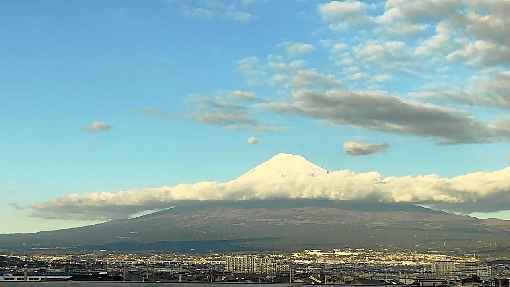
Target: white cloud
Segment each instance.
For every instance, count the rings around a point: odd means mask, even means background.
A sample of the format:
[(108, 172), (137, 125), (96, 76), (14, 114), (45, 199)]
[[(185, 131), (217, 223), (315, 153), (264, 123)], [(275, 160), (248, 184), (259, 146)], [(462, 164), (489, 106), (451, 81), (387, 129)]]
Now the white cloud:
[(316, 70), (310, 69), (300, 69), (295, 72), (292, 77), (292, 87), (299, 89), (304, 89), (302, 88), (308, 89), (312, 88), (313, 89), (328, 89), (338, 87), (342, 84), (340, 82), (334, 75), (328, 74), (330, 75), (322, 74)]
[(417, 34), (425, 32), (428, 26), (429, 25), (423, 24), (407, 23), (397, 22), (393, 22), (390, 24), (384, 24), (381, 30), (382, 32), (392, 36), (408, 37), (417, 35)]
[(271, 55), (264, 62), (256, 57), (247, 57), (239, 61), (239, 69), (249, 82), (255, 84), (267, 84), (275, 86), (284, 90), (295, 89), (317, 89), (322, 90), (327, 89), (336, 88), (341, 86), (341, 81), (333, 74), (322, 73), (315, 69), (306, 67), (306, 61), (294, 59), (288, 59), (284, 57)]
[(342, 61), (346, 59), (348, 60), (354, 57), (355, 61), (350, 64), (361, 67), (362, 67), (368, 75), (375, 73), (386, 73), (390, 72), (395, 73), (401, 73), (410, 74), (416, 76), (423, 76), (422, 72), (427, 70), (432, 63), (420, 61), (416, 58), (412, 47), (402, 41), (367, 41), (352, 47), (352, 56), (348, 54), (342, 55), (339, 62), (344, 66), (348, 64)]
[(343, 146), (344, 152), (350, 155), (357, 156), (369, 155), (371, 154), (380, 153), (385, 151), (389, 148), (389, 144), (373, 144), (357, 141), (348, 141), (343, 144)]
[(332, 1), (319, 5), (319, 11), (322, 17), (326, 20), (330, 21), (343, 20), (347, 17), (347, 18), (352, 17), (356, 17), (362, 14), (366, 11), (366, 6), (363, 2), (347, 0), (348, 1)]
[(510, 45), (510, 33), (508, 26), (510, 23), (510, 1), (490, 0), (468, 0), (471, 9), (469, 9), (468, 13), (465, 13), (456, 21), (459, 26), (463, 25), (469, 34), (473, 35), (478, 39), (506, 45)]
[(259, 63), (259, 59), (256, 57), (245, 57), (247, 58), (240, 59), (238, 62), (239, 67), (240, 71), (250, 71), (254, 69)]
[(314, 50), (315, 52), (315, 46), (311, 44), (307, 43), (293, 42), (285, 42), (278, 45), (284, 47), (288, 55), (293, 56), (291, 57), (301, 56), (312, 53)]
[(94, 121), (87, 127), (83, 128), (85, 131), (93, 133), (101, 132), (105, 132), (111, 130), (111, 125), (101, 121)]
[(387, 23), (400, 20), (407, 20), (411, 22), (419, 22), (423, 21), (427, 22), (436, 19), (440, 19), (449, 16), (453, 14), (462, 7), (462, 0), (422, 0), (418, 1), (400, 0), (387, 0), (385, 6), (385, 13), (380, 18), (380, 20)]
[(343, 30), (350, 26), (363, 25), (369, 22), (370, 19), (366, 13), (367, 11), (367, 5), (360, 1), (347, 0), (345, 1), (332, 1), (322, 4), (318, 6), (319, 13), (324, 21), (329, 23), (332, 30)]
[[(444, 1), (432, 0), (435, 4), (430, 3), (427, 9), (427, 4), (430, 0), (423, 1), (402, 1), (410, 3), (420, 2), (424, 7), (420, 10), (419, 17), (430, 21), (435, 19), (439, 21), (436, 27), (436, 34), (422, 42), (416, 50), (417, 54), (432, 54), (445, 56), (449, 61), (458, 61), (469, 65), (483, 68), (487, 67), (502, 66), (510, 64), (510, 32), (508, 28), (510, 24), (510, 2), (494, 0), (469, 0), (463, 1), (452, 0)], [(418, 21), (415, 16), (410, 18)], [(435, 14), (436, 10), (441, 12)]]
[(246, 173), (239, 178), (226, 182), (204, 182), (125, 191), (82, 194), (71, 194), (31, 206), (34, 216), (49, 218), (101, 219), (122, 218), (148, 210), (152, 210), (177, 205), (180, 200), (238, 200), (283, 198), (296, 199), (315, 199), (356, 200), (403, 203), (410, 203), (447, 206), (451, 210), (484, 212), (488, 211), (507, 210), (510, 203), (510, 168), (489, 172), (476, 172), (451, 178), (447, 178), (434, 175), (428, 175), (393, 177), (385, 177), (377, 172), (358, 173), (349, 170), (327, 171), (309, 162), (299, 156), (280, 154)]
[(409, 48), (404, 42), (400, 41), (389, 41), (387, 42), (369, 42), (358, 46), (354, 48), (354, 53), (359, 60), (369, 63), (388, 65), (394, 65), (397, 63), (409, 61), (411, 57)]
[(452, 32), (450, 26), (449, 28), (449, 23), (445, 22), (441, 22), (435, 27), (436, 34), (430, 38), (422, 42), (416, 49), (416, 55), (428, 55), (443, 51), (446, 52), (452, 49), (454, 44), (450, 42), (452, 36)]
[(247, 143), (251, 145), (255, 145), (259, 143), (259, 139), (255, 137), (251, 136), (253, 137), (249, 137), (247, 140)]
[[(438, 56), (451, 61), (459, 61), (472, 66), (481, 67), (503, 66), (510, 65), (510, 1), (492, 0), (422, 0), (418, 1), (400, 0), (386, 0), (384, 8), (384, 14), (374, 15), (371, 6), (361, 1), (349, 0), (347, 1), (331, 1), (318, 5), (319, 14), (331, 29), (340, 31), (350, 27), (363, 25), (363, 29), (354, 33), (354, 40), (362, 46), (368, 41), (368, 45), (372, 45), (376, 42), (386, 42), (394, 44), (393, 39), (399, 37), (412, 46), (417, 55)], [(414, 37), (419, 33), (426, 35), (427, 31), (435, 28), (436, 34), (424, 39)], [(384, 49), (390, 48), (383, 44), (379, 46)]]
[(469, 65), (478, 66), (495, 66), (503, 64), (510, 64), (510, 46), (502, 45), (492, 42), (481, 40), (476, 40), (478, 41), (466, 43), (464, 47), (451, 53), (446, 58), (451, 61), (457, 61), (461, 60)]

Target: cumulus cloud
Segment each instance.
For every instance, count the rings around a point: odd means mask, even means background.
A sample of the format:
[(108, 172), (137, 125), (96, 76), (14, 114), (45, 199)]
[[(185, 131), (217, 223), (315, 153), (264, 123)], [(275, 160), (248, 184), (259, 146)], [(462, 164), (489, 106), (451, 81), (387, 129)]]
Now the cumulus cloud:
[(293, 42), (284, 42), (279, 45), (279, 46), (284, 47), (288, 55), (295, 57), (296, 56), (300, 56), (312, 53), (315, 49), (315, 46), (311, 44), (307, 43)]
[(319, 13), (323, 20), (329, 23), (329, 27), (333, 30), (343, 30), (350, 26), (356, 26), (363, 25), (370, 22), (370, 18), (367, 14), (367, 10), (368, 8), (366, 4), (360, 1), (350, 0), (344, 1), (330, 1), (326, 3), (320, 4), (318, 7)]
[(111, 125), (101, 121), (93, 121), (90, 125), (82, 129), (85, 131), (92, 133), (105, 132), (111, 130)]
[(348, 170), (328, 171), (307, 161), (300, 156), (284, 154), (279, 154), (237, 178), (226, 182), (204, 182), (125, 191), (82, 194), (71, 194), (32, 206), (33, 216), (52, 218), (98, 219), (123, 218), (148, 210), (158, 209), (176, 205), (179, 201), (192, 200), (243, 200), (258, 199), (263, 200), (279, 198), (302, 199), (357, 200), (402, 203), (409, 203), (446, 206), (451, 210), (469, 212), (507, 210), (510, 203), (510, 168), (489, 172), (476, 172), (451, 178), (429, 175), (394, 177), (386, 177), (377, 172), (369, 172), (359, 173)]
[[(350, 41), (338, 42), (328, 39), (321, 42), (324, 48), (328, 49), (332, 60), (339, 67), (333, 72), (316, 68), (303, 61), (290, 61), (289, 57), (271, 54), (265, 58), (249, 57), (239, 61), (239, 68), (251, 82), (256, 82), (277, 88), (279, 94), (290, 94), (287, 100), (261, 103), (256, 105), (283, 114), (291, 114), (329, 121), (334, 124), (351, 126), (384, 132), (432, 138), (440, 144), (483, 143), (510, 140), (506, 121), (495, 122), (476, 118), (473, 114), (454, 108), (447, 108), (411, 100), (396, 94), (416, 89), (416, 85), (430, 87), (439, 82), (457, 82), (476, 73), (471, 67), (467, 71), (463, 65), (486, 68), (496, 66), (499, 71), (510, 61), (510, 41), (508, 17), (509, 4), (490, 0), (425, 0), (421, 1), (389, 0), (385, 2), (383, 13), (374, 5), (361, 1), (349, 0), (345, 1), (329, 1), (318, 5), (318, 12), (323, 21), (336, 27), (371, 23), (356, 32)], [(458, 102), (487, 106), (505, 107), (507, 102), (505, 73), (499, 73), (497, 77), (481, 79), (471, 87), (455, 90), (451, 88), (432, 91), (437, 95)], [(419, 38), (397, 39), (387, 35), (379, 37), (377, 25), (389, 30), (395, 25), (413, 34), (411, 30), (427, 31)], [(406, 85), (398, 87), (394, 85), (394, 79), (405, 79)], [(319, 45), (313, 47), (319, 49)]]
[(350, 155), (355, 156), (360, 156), (367, 155), (384, 152), (385, 151), (389, 148), (389, 144), (372, 144), (363, 142), (355, 141), (348, 141), (343, 144), (343, 146), (344, 152)]
[(470, 8), (469, 11), (458, 18), (456, 24), (460, 26), (463, 25), (468, 33), (476, 37), (476, 39), (488, 41), (508, 46), (510, 43), (510, 31), (508, 31), (508, 25), (510, 21), (508, 17), (510, 14), (510, 1), (486, 0), (468, 0), (467, 2)]
[[(331, 1), (318, 5), (318, 11), (321, 18), (327, 23), (331, 29), (340, 31), (355, 25), (364, 25), (367, 29), (367, 33), (356, 33), (356, 41), (366, 42), (367, 36), (380, 39), (377, 35), (383, 34), (390, 38), (395, 36), (408, 37), (404, 42), (409, 43), (417, 42), (416, 55), (439, 55), (453, 62), (461, 62), (471, 66), (480, 67), (488, 67), (510, 65), (510, 2), (494, 0), (423, 0), (419, 1), (397, 0), (385, 0), (384, 10), (382, 14), (377, 15), (371, 10), (372, 6), (363, 1), (349, 0), (346, 1)], [(411, 38), (419, 33), (425, 33), (433, 28), (437, 32), (428, 38)], [(396, 55), (402, 55), (397, 51)]]
[(353, 17), (351, 16), (357, 17), (361, 14), (366, 10), (366, 6), (363, 2), (357, 1), (347, 0), (349, 1), (331, 1), (327, 3), (321, 4), (319, 7), (319, 11), (324, 19), (329, 21), (338, 20), (343, 20), (347, 17)]
[(426, 31), (429, 25), (423, 24), (405, 23), (393, 22), (390, 24), (386, 24), (381, 28), (378, 29), (382, 31), (382, 32), (391, 36), (396, 36), (405, 37), (414, 36), (420, 33), (422, 33)]
[(385, 13), (379, 18), (385, 22), (389, 22), (401, 20), (407, 20), (411, 22), (428, 22), (435, 19), (440, 19), (453, 14), (462, 7), (462, 0), (422, 0), (418, 1), (398, 0), (387, 0), (385, 6)]
[(390, 41), (386, 42), (369, 42), (358, 46), (353, 49), (355, 56), (361, 61), (372, 64), (382, 65), (388, 68), (397, 67), (410, 61), (412, 58), (411, 50), (409, 48), (404, 42), (400, 41)]
[(431, 62), (427, 62), (419, 61), (414, 52), (415, 48), (404, 41), (390, 40), (383, 41), (379, 40), (368, 40), (344, 49), (338, 50), (334, 48), (330, 49), (331, 58), (335, 60), (336, 65), (341, 69), (343, 76), (354, 81), (359, 81), (359, 87), (372, 89), (380, 83), (392, 78), (397, 78), (396, 74), (402, 74), (397, 77), (405, 76), (422, 77), (426, 77), (430, 70), (433, 66)]
[(446, 58), (451, 61), (463, 61), (469, 65), (476, 66), (494, 66), (502, 64), (506, 64), (510, 63), (510, 46), (502, 45), (493, 42), (481, 40), (478, 40), (473, 42), (469, 42), (464, 45), (464, 47), (451, 53)]
[[(436, 26), (436, 34), (422, 42), (417, 49), (417, 54), (432, 54), (445, 55), (450, 62), (461, 62), (471, 66), (480, 67), (490, 67), (506, 65), (510, 64), (510, 32), (507, 28), (510, 24), (510, 1), (480, 0), (469, 0), (465, 1), (455, 0), (438, 0), (410, 1), (396, 0), (387, 2), (387, 6), (394, 2), (394, 7), (387, 9), (385, 14), (381, 17), (390, 20), (397, 18), (409, 18), (412, 23), (420, 21), (440, 20)], [(417, 9), (413, 6), (422, 7)], [(410, 5), (412, 9), (406, 7)]]
[(329, 90), (324, 92), (316, 91), (294, 91), (288, 101), (264, 103), (264, 107), (279, 113), (300, 115), (312, 118), (325, 120), (338, 125), (346, 125), (399, 134), (420, 136), (434, 138), (443, 144), (476, 143), (497, 141), (510, 139), (509, 131), (502, 127), (501, 123), (487, 123), (476, 120), (467, 113), (459, 111), (422, 103), (402, 100), (401, 98), (374, 91), (355, 92), (340, 90)]
[(259, 143), (259, 139), (256, 137), (252, 137), (254, 136), (250, 137), (247, 139), (247, 143), (251, 145), (255, 145)]
[(341, 86), (341, 81), (337, 79), (334, 75), (330, 74), (323, 74), (316, 70), (312, 69), (299, 69), (294, 72), (291, 77), (292, 83), (292, 88), (303, 89), (329, 89), (339, 87)]
[(458, 88), (444, 87), (420, 92), (416, 94), (423, 98), (445, 100), (472, 105), (510, 109), (510, 71), (504, 71), (502, 72), (496, 72), (474, 78), (465, 88)]
[[(266, 60), (262, 60), (256, 57), (250, 57), (244, 58), (239, 61), (239, 69), (246, 77), (250, 83), (265, 84), (285, 89), (317, 89), (321, 90), (326, 89), (337, 88), (341, 86), (342, 82), (335, 74), (322, 72), (316, 69), (307, 67), (306, 62), (302, 60), (290, 59), (283, 57), (271, 55)], [(340, 47), (340, 43), (334, 46)]]
[(458, 43), (451, 43), (450, 39), (451, 39), (453, 33), (451, 28), (448, 22), (441, 22), (436, 25), (435, 30), (435, 35), (422, 42), (416, 49), (415, 52), (418, 55), (429, 55), (438, 52), (447, 52), (452, 50), (453, 48), (458, 46)]

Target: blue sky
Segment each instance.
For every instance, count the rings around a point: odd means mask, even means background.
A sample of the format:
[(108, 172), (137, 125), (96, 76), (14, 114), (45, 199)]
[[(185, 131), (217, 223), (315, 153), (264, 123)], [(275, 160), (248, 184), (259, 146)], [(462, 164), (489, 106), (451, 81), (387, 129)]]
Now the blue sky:
[[(357, 172), (377, 171), (388, 178), (436, 174), (441, 177), (450, 178), (479, 171), (500, 171), (510, 164), (510, 125), (506, 115), (510, 106), (510, 69), (510, 36), (504, 28), (509, 5), (498, 1), (431, 0), (423, 7), (396, 0), (380, 1), (317, 1), (223, 0), (201, 1), (153, 0), (91, 1), (3, 1), (0, 5), (0, 56), (2, 63), (0, 70), (0, 129), (2, 133), (0, 167), (0, 215), (8, 224), (0, 227), (0, 232), (24, 232), (82, 225), (96, 220), (55, 219), (34, 215), (33, 205), (48, 203), (75, 193), (85, 198), (94, 191), (107, 193), (212, 180), (221, 182), (232, 179), (280, 152), (299, 154), (322, 167), (332, 170), (347, 169)], [(498, 217), (510, 217), (502, 208), (482, 208), (471, 212), (497, 212)], [(499, 178), (503, 185), (494, 188), (499, 194), (508, 199), (509, 185)], [(345, 147), (346, 142), (356, 143), (354, 151)], [(257, 144), (246, 143), (249, 137), (257, 137)], [(375, 147), (385, 144), (383, 151)]]

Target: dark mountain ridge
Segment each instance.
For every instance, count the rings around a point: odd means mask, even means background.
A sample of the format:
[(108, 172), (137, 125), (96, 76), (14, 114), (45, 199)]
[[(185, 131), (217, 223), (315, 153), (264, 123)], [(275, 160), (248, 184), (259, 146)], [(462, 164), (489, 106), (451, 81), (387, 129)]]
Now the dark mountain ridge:
[(175, 250), (179, 251), (192, 250), (234, 250), (320, 248), (364, 247), (377, 248), (405, 248), (489, 252), (493, 252), (496, 245), (499, 251), (509, 249), (510, 222), (502, 220), (483, 220), (467, 216), (457, 215), (409, 204), (349, 201), (295, 199), (275, 200), (219, 201), (182, 201), (167, 209), (134, 218), (111, 221), (99, 224), (76, 228), (27, 234), (0, 235), (0, 249), (13, 250), (22, 250), (44, 248), (58, 248), (68, 250), (95, 250), (99, 249), (120, 250)]

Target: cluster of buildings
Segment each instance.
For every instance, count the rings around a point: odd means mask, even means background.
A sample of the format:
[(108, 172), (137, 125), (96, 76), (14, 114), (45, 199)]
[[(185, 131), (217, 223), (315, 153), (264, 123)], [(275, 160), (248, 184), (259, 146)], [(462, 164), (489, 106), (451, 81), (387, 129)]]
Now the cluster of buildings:
[(481, 263), (479, 260), (470, 259), (457, 261), (451, 260), (444, 260), (433, 262), (431, 268), (431, 272), (435, 278), (444, 278), (450, 280), (458, 280), (464, 278), (473, 277), (477, 277), (483, 280), (489, 280), (492, 276), (492, 269), (490, 265)]
[(496, 287), (510, 287), (506, 278), (510, 278), (510, 261), (498, 260), (489, 262), (469, 255), (459, 256), (440, 254), (436, 252), (424, 253), (402, 250), (339, 249), (335, 250), (306, 250), (288, 253), (247, 253), (225, 254), (212, 253), (208, 254), (184, 254), (162, 253), (138, 254), (115, 253), (106, 251), (83, 254), (33, 254), (29, 256), (0, 255), (0, 281), (51, 281), (55, 280), (94, 281), (180, 282), (247, 282), (313, 284), (378, 285), (409, 285), (426, 287), (455, 285), (469, 287), (491, 286)]
[(244, 274), (257, 274), (274, 275), (289, 272), (289, 265), (287, 261), (283, 260), (282, 256), (275, 256), (267, 255), (263, 256), (257, 255), (239, 255), (235, 256), (225, 256), (225, 271), (235, 274), (237, 273)]

